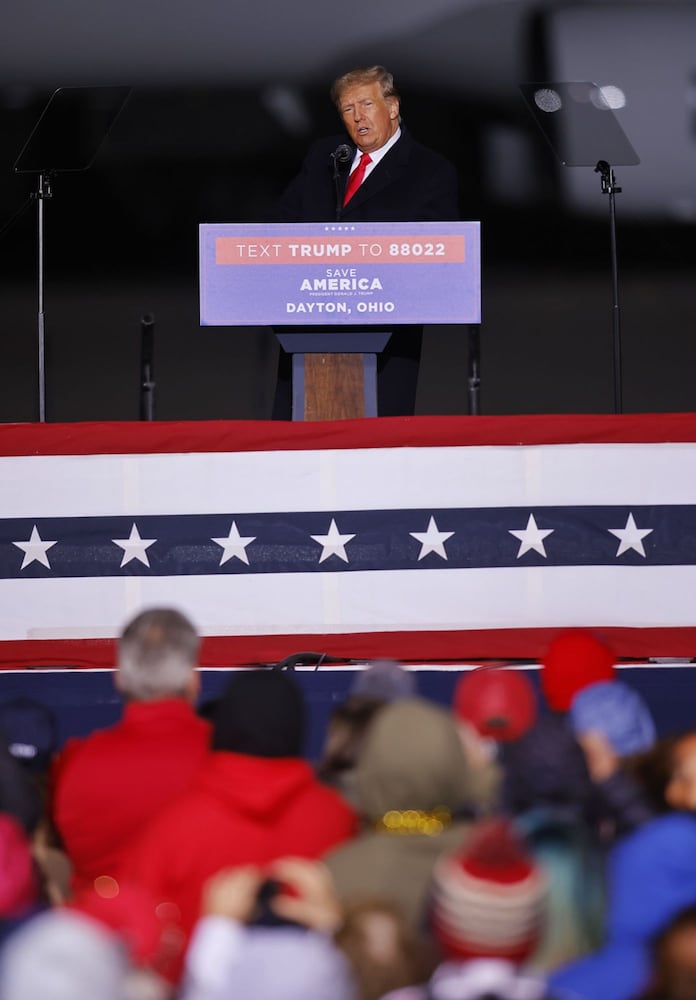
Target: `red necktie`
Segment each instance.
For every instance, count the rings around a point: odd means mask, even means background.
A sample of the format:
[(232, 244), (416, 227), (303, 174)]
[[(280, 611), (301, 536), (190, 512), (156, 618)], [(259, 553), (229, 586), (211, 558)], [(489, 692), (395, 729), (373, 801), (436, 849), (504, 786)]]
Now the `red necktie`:
[(344, 196), (343, 205), (345, 206), (353, 196), (361, 184), (367, 167), (372, 161), (369, 153), (362, 153), (358, 165), (349, 178)]

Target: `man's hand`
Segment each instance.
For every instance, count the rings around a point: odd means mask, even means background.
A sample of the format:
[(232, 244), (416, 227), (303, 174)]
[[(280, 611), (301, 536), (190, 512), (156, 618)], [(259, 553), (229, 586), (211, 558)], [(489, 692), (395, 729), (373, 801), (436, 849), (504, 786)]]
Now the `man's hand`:
[(245, 923), (252, 917), (256, 904), (257, 896), (264, 877), (262, 871), (256, 866), (250, 865), (236, 868), (222, 870), (206, 882), (203, 890), (202, 903), (202, 916), (224, 916), (236, 921)]
[(339, 928), (342, 922), (342, 911), (329, 870), (319, 862), (297, 858), (284, 858), (273, 863), (266, 873), (288, 888), (288, 892), (281, 891), (270, 902), (271, 909), (280, 917), (303, 925), (316, 931), (332, 933)]

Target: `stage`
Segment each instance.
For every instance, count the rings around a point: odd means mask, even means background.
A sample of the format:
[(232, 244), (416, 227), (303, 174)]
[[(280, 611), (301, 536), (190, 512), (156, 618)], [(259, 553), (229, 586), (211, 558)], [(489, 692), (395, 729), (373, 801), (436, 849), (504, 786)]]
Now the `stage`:
[(412, 663), (460, 663), (501, 658), (521, 662), (538, 660), (553, 634), (569, 626), (595, 628), (626, 662), (662, 657), (690, 659), (696, 647), (693, 595), (696, 575), (696, 419), (692, 414), (613, 416), (421, 417), (311, 423), (226, 421), (1, 425), (0, 430), (0, 590), (0, 667), (113, 667), (115, 639), (128, 619), (146, 606), (176, 606), (190, 616), (204, 638), (200, 665), (206, 669), (275, 662), (303, 649), (349, 661), (388, 657)]

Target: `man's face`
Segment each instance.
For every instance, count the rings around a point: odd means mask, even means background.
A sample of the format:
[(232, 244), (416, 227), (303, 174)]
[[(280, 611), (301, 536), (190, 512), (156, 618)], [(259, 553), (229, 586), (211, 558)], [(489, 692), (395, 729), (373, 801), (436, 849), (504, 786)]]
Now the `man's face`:
[(341, 95), (338, 106), (345, 126), (352, 140), (361, 152), (372, 152), (382, 147), (396, 131), (398, 127), (399, 103), (396, 97), (383, 98), (379, 82), (370, 84), (353, 86), (346, 89)]

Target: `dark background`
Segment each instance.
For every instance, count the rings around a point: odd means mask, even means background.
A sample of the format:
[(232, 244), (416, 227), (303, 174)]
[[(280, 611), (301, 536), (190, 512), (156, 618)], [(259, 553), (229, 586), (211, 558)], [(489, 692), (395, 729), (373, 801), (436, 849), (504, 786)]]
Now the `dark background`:
[[(461, 174), (462, 218), (482, 220), (482, 413), (611, 412), (614, 406), (609, 201), (592, 166), (561, 166), (526, 105), (518, 86), (527, 81), (586, 80), (622, 88), (627, 103), (613, 113), (640, 156), (640, 166), (614, 165), (621, 192), (616, 198), (623, 363), (623, 409), (627, 412), (694, 411), (696, 154), (696, 5), (666, 0), (562, 4), (455, 0), (358, 0), (344, 24), (338, 7), (307, 0), (288, 5), (264, 0), (249, 10), (217, 0), (125, 0), (90, 6), (86, 0), (11, 2), (4, 8), (0, 45), (0, 227), (7, 225), (0, 239), (0, 422), (37, 419), (37, 213), (34, 176), (14, 173), (15, 160), (54, 88), (127, 84), (133, 93), (89, 171), (58, 174), (45, 209), (45, 294), (48, 420), (137, 420), (139, 409), (140, 317), (155, 317), (156, 415), (158, 419), (265, 418), (270, 416), (277, 348), (269, 329), (200, 328), (198, 317), (198, 223), (259, 221), (298, 167), (311, 138), (336, 131), (337, 120), (327, 94), (332, 78), (353, 66), (382, 62), (393, 71), (402, 97), (402, 114), (414, 136), (450, 156)], [(420, 413), (467, 413), (467, 330), (461, 327), (427, 328), (417, 406)]]

